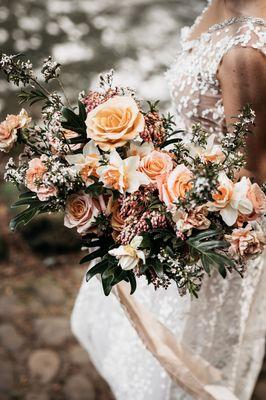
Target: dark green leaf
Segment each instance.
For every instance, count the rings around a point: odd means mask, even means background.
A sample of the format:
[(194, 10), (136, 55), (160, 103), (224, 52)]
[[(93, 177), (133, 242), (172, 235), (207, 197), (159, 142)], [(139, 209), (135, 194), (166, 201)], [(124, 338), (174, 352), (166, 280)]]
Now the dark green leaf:
[(99, 257), (101, 257), (105, 254), (104, 253), (103, 249), (99, 248), (101, 249), (98, 249), (92, 252), (84, 257), (80, 260), (80, 264), (83, 264), (91, 261)]
[(102, 260), (94, 266), (89, 269), (86, 274), (86, 280), (87, 282), (93, 277), (97, 274), (103, 274), (106, 268), (108, 268), (108, 261), (106, 260)]

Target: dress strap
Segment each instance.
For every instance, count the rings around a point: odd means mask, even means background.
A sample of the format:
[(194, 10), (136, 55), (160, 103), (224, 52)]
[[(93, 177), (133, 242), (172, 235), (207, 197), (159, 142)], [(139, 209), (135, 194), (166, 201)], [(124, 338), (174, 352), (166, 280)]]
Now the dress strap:
[(216, 24), (212, 26), (208, 29), (208, 32), (211, 33), (225, 28), (235, 24), (248, 23), (250, 23), (266, 27), (266, 20), (262, 18), (260, 18), (249, 16), (243, 16), (241, 17), (232, 17), (228, 19), (227, 19), (221, 23)]

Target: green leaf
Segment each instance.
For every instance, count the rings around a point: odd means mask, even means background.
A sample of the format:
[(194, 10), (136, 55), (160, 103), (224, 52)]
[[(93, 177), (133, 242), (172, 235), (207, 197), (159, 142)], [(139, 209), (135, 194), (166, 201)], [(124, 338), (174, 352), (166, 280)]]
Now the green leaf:
[(84, 105), (80, 102), (79, 101), (78, 106), (79, 114), (77, 114), (68, 108), (64, 107), (62, 111), (62, 113), (64, 120), (62, 123), (62, 125), (65, 129), (69, 129), (81, 134), (83, 136), (81, 137), (86, 137), (86, 126), (85, 122), (86, 118), (86, 110)]
[(167, 140), (162, 144), (161, 148), (163, 148), (169, 145), (181, 142), (183, 140), (180, 138), (175, 138), (173, 139)]
[(94, 266), (89, 269), (86, 274), (86, 280), (87, 282), (93, 277), (98, 274), (103, 274), (106, 269), (107, 267), (108, 269), (108, 261), (106, 260), (102, 260)]
[(153, 268), (156, 274), (159, 278), (163, 278), (164, 277), (163, 266), (163, 265), (157, 258), (154, 263)]
[(90, 185), (85, 189), (85, 193), (91, 194), (91, 195), (96, 197), (103, 193), (104, 191), (104, 187), (102, 182), (96, 182)]
[(126, 278), (129, 282), (131, 286), (131, 290), (130, 294), (132, 295), (136, 290), (137, 286), (136, 279), (135, 275), (133, 271), (125, 271)]
[(103, 249), (100, 248), (96, 250), (87, 255), (81, 259), (79, 263), (82, 264), (92, 261), (97, 258), (100, 257), (101, 257), (105, 254), (104, 253)]
[(29, 207), (20, 213), (10, 220), (10, 229), (13, 231), (15, 231), (19, 226), (24, 225), (25, 225), (30, 222), (33, 218), (35, 216), (40, 213), (40, 208), (35, 206), (36, 207)]

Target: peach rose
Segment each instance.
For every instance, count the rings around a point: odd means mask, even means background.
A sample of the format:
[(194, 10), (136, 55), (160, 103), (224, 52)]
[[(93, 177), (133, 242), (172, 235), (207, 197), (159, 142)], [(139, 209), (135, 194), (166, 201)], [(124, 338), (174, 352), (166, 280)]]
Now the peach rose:
[(160, 200), (164, 202), (168, 206), (166, 207), (171, 207), (175, 201), (176, 201), (180, 198), (183, 199), (188, 191), (192, 189), (193, 185), (192, 180), (193, 176), (192, 172), (184, 165), (182, 164), (177, 166), (168, 174), (162, 175), (157, 178), (157, 184), (159, 192), (159, 196)]
[(151, 182), (156, 182), (157, 177), (158, 177), (163, 174), (167, 174), (171, 172), (173, 168), (173, 161), (169, 154), (165, 152), (154, 150), (149, 154), (142, 158), (140, 164), (140, 171), (141, 171), (147, 175)]
[(246, 257), (251, 255), (260, 254), (263, 250), (266, 243), (264, 234), (261, 229), (256, 223), (258, 229), (253, 229), (252, 225), (248, 224), (245, 228), (234, 229), (231, 235), (226, 235), (225, 239), (230, 243), (229, 252), (232, 256), (237, 256)]
[(120, 212), (120, 205), (117, 201), (115, 202), (114, 202), (111, 208), (112, 217), (111, 218), (111, 225), (114, 230), (120, 232), (122, 229), (124, 224), (124, 220), (121, 215)]
[(36, 193), (38, 198), (42, 201), (46, 201), (50, 197), (57, 195), (57, 190), (55, 186), (51, 185), (46, 185), (42, 182), (44, 177), (47, 170), (46, 166), (43, 163), (40, 158), (33, 158), (29, 163), (29, 167), (26, 172), (25, 184), (28, 189)]
[(95, 221), (95, 218), (100, 214), (100, 208), (98, 203), (94, 200), (89, 195), (84, 193), (85, 194), (74, 194), (69, 196), (66, 203), (64, 222), (64, 225), (69, 228), (77, 228), (77, 232), (81, 234), (87, 233), (90, 228)]
[(9, 115), (7, 116), (5, 121), (3, 121), (0, 125), (0, 151), (8, 152), (13, 146), (14, 144), (17, 140), (17, 133), (18, 129), (25, 127), (30, 123), (31, 119), (28, 115), (26, 111), (22, 109), (19, 115)]
[(254, 209), (255, 213), (260, 214), (265, 214), (266, 212), (266, 197), (264, 193), (260, 187), (257, 183), (255, 183), (251, 185), (249, 190), (247, 194), (248, 199), (252, 202)]
[(138, 105), (132, 97), (124, 96), (114, 96), (114, 97), (101, 104), (91, 111), (88, 114), (86, 122), (87, 128), (87, 137), (93, 139), (98, 146), (104, 151), (109, 151), (115, 148), (123, 146), (129, 141), (137, 137), (140, 132), (144, 130), (144, 118), (138, 107)]
[(204, 230), (209, 228), (211, 223), (209, 219), (207, 218), (208, 212), (207, 208), (203, 206), (200, 206), (196, 208), (192, 210), (191, 210), (187, 213), (178, 209), (174, 214), (173, 217), (173, 221), (176, 222), (176, 226), (178, 230), (183, 232), (191, 230), (193, 228), (200, 230)]

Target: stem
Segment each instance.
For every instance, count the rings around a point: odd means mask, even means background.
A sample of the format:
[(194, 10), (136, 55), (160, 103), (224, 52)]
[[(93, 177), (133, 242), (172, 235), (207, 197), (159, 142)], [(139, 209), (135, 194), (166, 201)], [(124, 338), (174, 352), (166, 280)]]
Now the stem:
[(61, 80), (59, 76), (57, 79), (57, 80), (60, 87), (62, 91), (65, 98), (67, 104), (70, 109), (72, 109), (72, 107), (68, 98), (65, 91)]
[(52, 96), (51, 95), (51, 93), (41, 84), (36, 80), (38, 79), (33, 78), (29, 78), (37, 85), (38, 85), (47, 96), (48, 97)]

